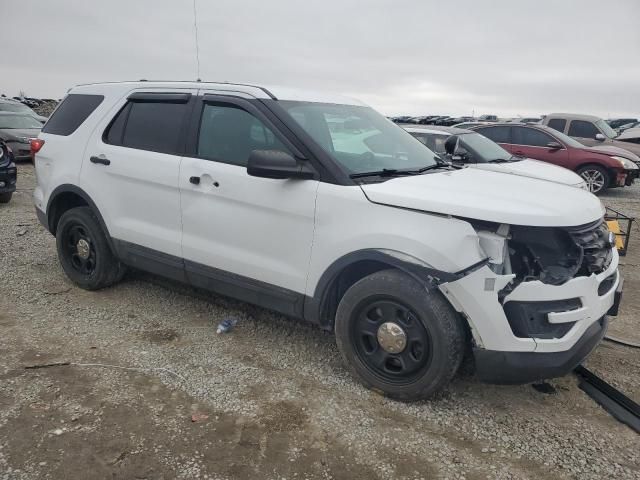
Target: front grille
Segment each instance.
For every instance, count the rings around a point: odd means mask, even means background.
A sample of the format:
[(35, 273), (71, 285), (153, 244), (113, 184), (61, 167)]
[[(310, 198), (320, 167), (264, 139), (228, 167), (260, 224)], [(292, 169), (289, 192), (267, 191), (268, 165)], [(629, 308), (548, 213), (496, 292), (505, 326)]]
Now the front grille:
[(589, 225), (568, 229), (568, 231), (578, 247), (582, 250), (583, 254), (582, 261), (577, 274), (586, 275), (596, 274), (600, 273), (608, 268), (612, 259), (612, 246), (609, 239), (609, 231), (607, 226), (602, 219)]

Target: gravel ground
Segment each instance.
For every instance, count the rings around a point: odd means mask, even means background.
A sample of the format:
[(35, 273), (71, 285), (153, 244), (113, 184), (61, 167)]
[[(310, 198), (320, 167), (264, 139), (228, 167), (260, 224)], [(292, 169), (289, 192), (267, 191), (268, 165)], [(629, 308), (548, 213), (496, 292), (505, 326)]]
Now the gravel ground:
[[(411, 404), (396, 403), (362, 388), (344, 371), (331, 334), (242, 303), (204, 293), (143, 273), (130, 273), (122, 283), (105, 291), (86, 292), (70, 284), (58, 264), (54, 239), (38, 225), (30, 198), (35, 176), (31, 164), (19, 165), (19, 189), (10, 205), (0, 205), (0, 459), (0, 479), (168, 478), (365, 479), (494, 479), (640, 478), (640, 436), (609, 416), (578, 388), (574, 375), (550, 381), (556, 392), (548, 395), (527, 386), (495, 386), (480, 384), (470, 372), (459, 375), (445, 392), (433, 400)], [(640, 351), (605, 342), (590, 356), (587, 366), (640, 402)], [(635, 227), (629, 254), (622, 261), (627, 286), (620, 316), (612, 322), (611, 333), (640, 342), (638, 326), (640, 231)], [(604, 202), (640, 218), (640, 186), (613, 191), (603, 198)], [(215, 326), (230, 315), (240, 320), (230, 334), (215, 335)], [(65, 366), (26, 370), (25, 366), (53, 362), (71, 362)]]

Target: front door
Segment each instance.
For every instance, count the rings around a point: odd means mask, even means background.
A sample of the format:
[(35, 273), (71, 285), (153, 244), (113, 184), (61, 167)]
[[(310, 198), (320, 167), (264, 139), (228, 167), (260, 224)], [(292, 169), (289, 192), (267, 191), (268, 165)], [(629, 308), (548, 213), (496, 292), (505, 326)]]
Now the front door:
[[(512, 127), (512, 154), (520, 156), (548, 162), (563, 167), (568, 167), (568, 153), (566, 148), (552, 136), (533, 127)], [(562, 148), (551, 148), (548, 146), (551, 142), (560, 144)]]
[(246, 166), (251, 150), (283, 150), (295, 156), (300, 156), (292, 145), (262, 113), (258, 101), (206, 94), (196, 108), (192, 122), (193, 137), (190, 150), (182, 162), (179, 179), (182, 210), (182, 245), (187, 275), (192, 283), (288, 313), (299, 314), (305, 289), (313, 236), (316, 194), (319, 184), (317, 180), (282, 180), (253, 177), (247, 174)]

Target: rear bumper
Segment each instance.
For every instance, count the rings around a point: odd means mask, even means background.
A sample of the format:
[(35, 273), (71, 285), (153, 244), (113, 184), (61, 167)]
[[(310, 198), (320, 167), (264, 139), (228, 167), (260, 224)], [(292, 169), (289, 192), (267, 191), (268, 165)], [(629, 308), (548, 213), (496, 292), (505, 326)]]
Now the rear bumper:
[(9, 163), (9, 165), (0, 168), (0, 193), (8, 193), (16, 191), (17, 171), (16, 167), (14, 163)]
[(606, 332), (608, 324), (608, 317), (604, 316), (591, 325), (573, 347), (566, 351), (541, 353), (535, 352), (507, 352), (474, 348), (474, 353), (477, 375), (483, 382), (501, 384), (519, 384), (563, 376), (569, 373), (585, 359), (601, 341)]

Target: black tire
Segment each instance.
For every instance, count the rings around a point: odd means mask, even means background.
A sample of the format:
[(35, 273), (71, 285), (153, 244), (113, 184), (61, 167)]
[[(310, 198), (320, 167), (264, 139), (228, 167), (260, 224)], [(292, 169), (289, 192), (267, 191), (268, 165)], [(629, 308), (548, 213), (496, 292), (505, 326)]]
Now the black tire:
[[(56, 229), (56, 243), (59, 260), (67, 276), (80, 287), (87, 290), (95, 290), (107, 287), (119, 281), (123, 276), (126, 270), (123, 264), (116, 258), (109, 245), (105, 234), (96, 216), (89, 207), (76, 207), (67, 211), (61, 216)], [(79, 246), (84, 239), (86, 247), (82, 252)]]
[(12, 198), (13, 192), (9, 192), (7, 193), (0, 193), (0, 204), (5, 204), (10, 202)]
[(604, 168), (597, 165), (587, 165), (581, 168), (576, 172), (587, 182), (590, 192), (597, 195), (605, 191), (609, 187), (611, 180), (609, 172)]
[[(362, 279), (349, 288), (339, 303), (335, 323), (335, 332), (337, 344), (349, 371), (368, 388), (400, 401), (413, 401), (426, 398), (441, 390), (455, 375), (464, 356), (465, 348), (465, 335), (461, 319), (439, 292), (428, 292), (423, 285), (408, 275), (398, 270), (384, 270), (372, 274)], [(402, 351), (389, 353), (379, 342), (380, 326), (392, 318), (406, 335), (406, 345)]]

